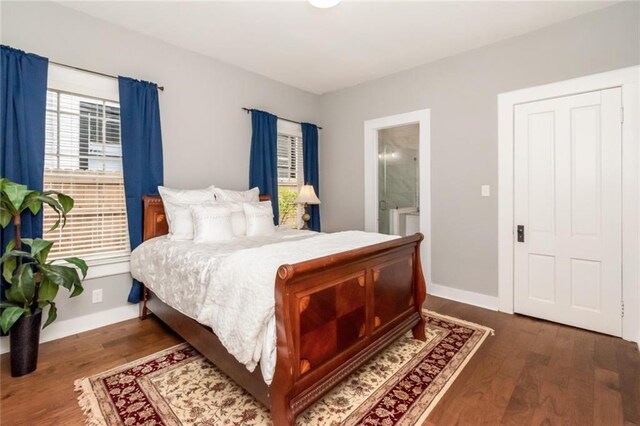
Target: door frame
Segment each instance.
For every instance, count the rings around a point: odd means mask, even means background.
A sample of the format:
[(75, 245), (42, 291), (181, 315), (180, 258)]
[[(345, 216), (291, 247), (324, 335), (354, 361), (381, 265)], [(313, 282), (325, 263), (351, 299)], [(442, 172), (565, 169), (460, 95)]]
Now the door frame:
[(387, 128), (411, 124), (419, 124), (419, 175), (420, 189), (419, 193), (420, 225), (420, 231), (426, 236), (421, 245), (421, 259), (427, 284), (431, 283), (431, 194), (430, 109), (423, 109), (415, 111), (378, 118), (364, 121), (364, 198), (365, 230), (369, 232), (378, 232), (378, 131)]
[(498, 216), (499, 310), (506, 313), (514, 313), (514, 157), (514, 119), (515, 105), (617, 87), (622, 90), (622, 161), (622, 297), (621, 304), (622, 338), (640, 343), (640, 297), (640, 279), (639, 275), (640, 253), (638, 245), (640, 238), (640, 199), (638, 192), (640, 185), (640, 151), (638, 144), (639, 85), (640, 67), (636, 66), (500, 94), (498, 96)]

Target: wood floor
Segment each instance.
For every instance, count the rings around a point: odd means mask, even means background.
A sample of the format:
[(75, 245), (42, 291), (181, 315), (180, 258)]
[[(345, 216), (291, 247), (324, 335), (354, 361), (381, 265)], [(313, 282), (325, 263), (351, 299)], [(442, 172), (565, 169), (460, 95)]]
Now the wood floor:
[[(495, 330), (495, 336), (488, 338), (426, 420), (428, 425), (597, 425), (640, 425), (640, 354), (635, 344), (612, 337), (525, 317), (498, 313), (430, 296), (427, 302), (428, 309), (488, 326)], [(135, 319), (41, 345), (39, 366), (36, 372), (21, 378), (11, 378), (7, 353), (1, 357), (0, 408), (0, 424), (4, 426), (23, 425), (83, 425), (83, 416), (77, 404), (73, 385), (74, 379), (100, 372), (150, 354), (178, 343), (180, 339), (153, 317), (144, 321)]]

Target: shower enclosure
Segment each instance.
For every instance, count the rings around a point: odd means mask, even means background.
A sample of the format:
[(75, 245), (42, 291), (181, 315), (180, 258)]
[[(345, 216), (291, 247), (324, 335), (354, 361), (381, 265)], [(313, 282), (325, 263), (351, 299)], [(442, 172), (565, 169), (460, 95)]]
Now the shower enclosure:
[(406, 125), (378, 130), (378, 232), (388, 234), (409, 235), (419, 231), (419, 163), (418, 159), (419, 135), (419, 124)]

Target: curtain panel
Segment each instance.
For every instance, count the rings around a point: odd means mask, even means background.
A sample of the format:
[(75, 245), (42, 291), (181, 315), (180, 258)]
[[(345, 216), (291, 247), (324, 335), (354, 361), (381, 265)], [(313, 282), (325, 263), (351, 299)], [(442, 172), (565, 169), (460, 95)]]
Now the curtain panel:
[[(308, 123), (301, 123), (303, 146), (303, 157), (304, 183), (312, 185), (318, 198), (320, 198), (319, 183), (318, 148), (318, 129), (316, 125)], [(309, 205), (309, 211), (310, 215), (309, 228), (314, 231), (320, 232), (321, 228), (320, 219), (320, 205)]]
[(250, 158), (249, 183), (249, 188), (259, 187), (260, 193), (269, 195), (271, 200), (275, 224), (279, 224), (278, 191), (277, 162), (277, 117), (267, 112), (256, 110), (251, 110), (252, 132)]
[[(158, 186), (163, 185), (163, 160), (160, 115), (158, 97), (158, 89), (156, 84), (124, 77), (119, 77), (120, 118), (121, 124), (122, 157), (128, 227), (131, 250), (135, 249), (142, 241), (143, 229), (143, 219), (142, 196), (148, 194), (158, 194)], [(142, 292), (142, 285), (134, 279), (128, 299), (129, 303), (137, 303), (141, 300)]]
[[(0, 176), (38, 191), (43, 191), (45, 145), (45, 126), (48, 59), (6, 46), (0, 45)], [(27, 210), (21, 215), (21, 234), (23, 238), (35, 238), (42, 237), (43, 228), (42, 211), (34, 216)], [(14, 237), (13, 227), (9, 225), (6, 229), (1, 229), (0, 243), (3, 251), (6, 246)]]

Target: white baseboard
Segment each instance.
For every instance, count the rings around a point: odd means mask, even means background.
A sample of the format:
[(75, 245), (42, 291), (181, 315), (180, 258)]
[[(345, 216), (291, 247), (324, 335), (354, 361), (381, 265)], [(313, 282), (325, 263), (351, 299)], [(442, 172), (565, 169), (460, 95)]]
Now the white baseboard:
[[(133, 304), (98, 312), (83, 316), (55, 322), (41, 332), (40, 342), (43, 343), (101, 327), (137, 317), (139, 309), (137, 304)], [(0, 337), (0, 353), (4, 353), (10, 351), (9, 337)]]
[(495, 311), (499, 311), (499, 298), (496, 296), (491, 296), (487, 295), (438, 284), (431, 283), (427, 285), (427, 290), (428, 294), (471, 305)]

